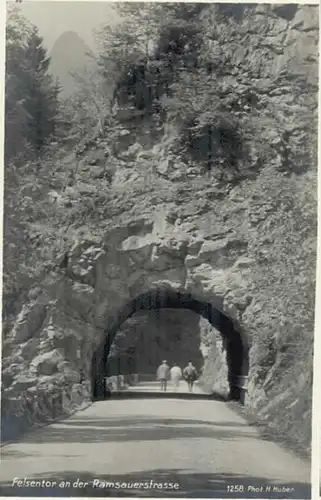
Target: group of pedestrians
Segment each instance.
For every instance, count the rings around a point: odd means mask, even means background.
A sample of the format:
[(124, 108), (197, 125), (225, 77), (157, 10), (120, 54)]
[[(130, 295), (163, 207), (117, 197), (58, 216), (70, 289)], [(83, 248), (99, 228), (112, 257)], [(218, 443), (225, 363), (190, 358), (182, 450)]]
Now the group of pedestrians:
[(198, 376), (196, 368), (193, 365), (191, 361), (188, 364), (183, 370), (175, 363), (173, 365), (171, 369), (166, 360), (164, 360), (158, 368), (156, 375), (158, 381), (160, 382), (161, 390), (165, 392), (167, 389), (167, 385), (169, 378), (171, 382), (174, 390), (177, 391), (181, 379), (184, 378), (187, 383), (189, 392), (192, 392), (194, 383), (197, 380)]

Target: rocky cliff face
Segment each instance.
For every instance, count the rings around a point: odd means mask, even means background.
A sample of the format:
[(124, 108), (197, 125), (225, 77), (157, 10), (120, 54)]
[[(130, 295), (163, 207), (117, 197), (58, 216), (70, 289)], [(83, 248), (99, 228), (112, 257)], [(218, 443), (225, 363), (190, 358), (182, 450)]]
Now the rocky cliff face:
[(219, 331), (212, 327), (210, 323), (202, 318), (201, 317), (199, 323), (201, 342), (200, 349), (202, 353), (203, 359), (202, 375), (199, 381), (206, 391), (212, 391), (223, 396), (227, 397), (229, 393), (228, 374), (228, 369), (226, 351), (222, 337)]
[[(79, 382), (80, 367), (89, 383), (92, 356), (107, 331), (111, 331), (131, 314), (129, 305), (139, 297), (155, 289), (178, 297), (185, 293), (202, 304), (209, 304), (232, 320), (249, 352), (248, 406), (258, 419), (266, 421), (308, 448), (310, 441), (311, 392), (316, 243), (316, 142), (318, 7), (262, 5), (232, 13), (224, 12), (225, 20), (216, 23), (220, 44), (213, 46), (213, 60), (219, 51), (229, 52), (235, 66), (229, 82), (238, 89), (251, 80), (252, 91), (261, 104), (261, 128), (257, 129), (250, 156), (252, 173), (236, 183), (218, 180), (213, 173), (204, 174), (195, 162), (186, 163), (172, 152), (176, 138), (175, 128), (168, 126), (158, 132), (141, 124), (139, 130), (121, 124), (115, 129), (112, 144), (108, 138), (98, 139), (77, 155), (57, 161), (41, 203), (45, 214), (50, 210), (52, 222), (49, 228), (46, 217), (29, 224), (29, 232), (37, 232), (42, 254), (34, 245), (24, 261), (43, 260), (40, 276), (30, 280), (30, 291), (24, 294), (20, 313), (10, 320), (14, 323), (3, 344), (3, 396), (9, 408), (11, 403), (23, 389), (38, 391), (68, 386), (72, 392)], [(216, 6), (209, 6), (204, 21), (210, 25), (219, 13)], [(63, 173), (68, 175), (67, 183), (60, 181)], [(91, 396), (88, 389), (82, 398)]]

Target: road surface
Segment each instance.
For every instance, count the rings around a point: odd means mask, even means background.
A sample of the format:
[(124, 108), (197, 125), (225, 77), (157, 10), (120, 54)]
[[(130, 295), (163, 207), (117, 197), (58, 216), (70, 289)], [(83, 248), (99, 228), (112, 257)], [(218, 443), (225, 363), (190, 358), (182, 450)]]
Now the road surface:
[[(140, 393), (154, 393), (163, 394), (160, 389), (160, 383), (156, 382), (142, 382), (136, 385), (128, 387), (127, 391), (131, 392)], [(168, 381), (166, 393), (169, 394), (189, 394), (188, 387), (187, 383), (184, 381), (180, 381), (178, 385), (177, 389), (174, 389), (170, 381)], [(197, 382), (193, 385), (193, 394), (201, 395), (210, 394), (205, 392)]]
[(108, 400), (95, 403), (69, 418), (30, 432), (17, 442), (6, 445), (1, 449), (0, 496), (113, 496), (221, 498), (310, 498), (310, 464), (282, 449), (274, 443), (262, 439), (255, 428), (251, 426), (225, 402), (206, 399), (186, 399), (181, 396), (157, 398), (151, 393), (149, 397), (137, 399)]

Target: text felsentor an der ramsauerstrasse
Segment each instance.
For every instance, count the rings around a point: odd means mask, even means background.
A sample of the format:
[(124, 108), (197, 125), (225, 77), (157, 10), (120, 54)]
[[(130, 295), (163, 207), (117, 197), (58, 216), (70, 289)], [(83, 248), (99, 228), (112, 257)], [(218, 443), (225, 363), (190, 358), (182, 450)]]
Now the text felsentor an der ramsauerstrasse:
[(111, 481), (98, 479), (94, 479), (89, 481), (81, 481), (79, 477), (74, 481), (63, 481), (65, 480), (58, 481), (46, 479), (39, 480), (28, 478), (14, 478), (12, 482), (12, 487), (49, 488), (85, 488), (87, 487), (117, 489), (152, 489), (175, 490), (179, 490), (179, 483), (173, 482), (168, 482), (156, 481), (152, 479), (147, 481), (132, 481), (126, 482), (122, 481)]

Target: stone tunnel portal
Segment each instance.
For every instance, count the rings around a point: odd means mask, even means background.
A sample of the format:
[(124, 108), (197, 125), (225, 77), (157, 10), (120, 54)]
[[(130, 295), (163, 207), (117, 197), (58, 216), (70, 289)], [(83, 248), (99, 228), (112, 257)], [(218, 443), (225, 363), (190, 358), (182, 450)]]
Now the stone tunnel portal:
[(142, 294), (126, 304), (124, 308), (120, 310), (114, 320), (110, 322), (111, 326), (104, 333), (104, 339), (93, 354), (91, 371), (92, 399), (97, 400), (108, 398), (108, 392), (106, 388), (105, 379), (107, 375), (107, 359), (117, 332), (122, 324), (125, 321), (138, 311), (164, 309), (188, 309), (202, 316), (209, 321), (209, 323), (219, 331), (222, 336), (226, 351), (226, 355), (228, 367), (228, 380), (230, 392), (230, 398), (234, 400), (240, 400), (241, 396), (241, 391), (239, 381), (239, 377), (248, 375), (248, 348), (246, 340), (235, 327), (231, 319), (221, 312), (211, 304), (207, 302), (195, 299), (191, 294), (173, 291), (163, 290), (156, 289)]

